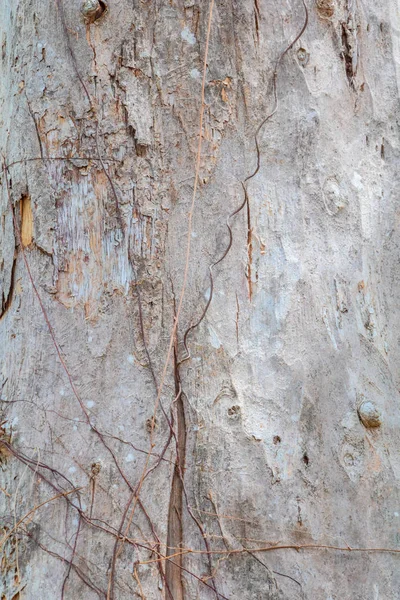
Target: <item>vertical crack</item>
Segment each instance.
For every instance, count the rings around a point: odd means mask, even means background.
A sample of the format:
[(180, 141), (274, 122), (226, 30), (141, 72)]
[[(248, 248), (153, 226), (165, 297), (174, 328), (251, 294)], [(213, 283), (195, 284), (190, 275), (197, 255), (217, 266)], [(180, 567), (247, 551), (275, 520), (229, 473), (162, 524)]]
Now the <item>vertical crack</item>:
[(255, 30), (256, 34), (257, 44), (259, 43), (259, 22), (261, 18), (261, 15), (259, 5), (259, 0), (254, 0), (254, 10)]
[(252, 297), (252, 255), (253, 251), (252, 244), (252, 234), (251, 219), (250, 204), (247, 200), (247, 264), (246, 275), (248, 282), (248, 286), (249, 300), (251, 303)]
[[(176, 334), (174, 348), (174, 372), (175, 388), (176, 420), (175, 434), (176, 440), (176, 458), (170, 494), (170, 499), (168, 517), (167, 548), (166, 555), (169, 556), (177, 552), (182, 546), (183, 540), (183, 525), (182, 521), (183, 509), (183, 474), (185, 466), (186, 444), (186, 422), (180, 381), (177, 348), (177, 336)], [(166, 576), (166, 584), (169, 600), (183, 600), (184, 596), (184, 592), (182, 578), (182, 555), (178, 555), (172, 560), (166, 561), (165, 578)]]

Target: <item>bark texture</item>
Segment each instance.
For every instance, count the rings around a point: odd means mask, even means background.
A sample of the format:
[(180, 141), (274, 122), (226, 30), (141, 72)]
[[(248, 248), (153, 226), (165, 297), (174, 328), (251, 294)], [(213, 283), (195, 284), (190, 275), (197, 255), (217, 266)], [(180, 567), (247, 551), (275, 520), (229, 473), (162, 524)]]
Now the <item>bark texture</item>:
[[(1, 600), (103, 599), (230, 600), (400, 600), (399, 228), (400, 16), (397, 0), (315, 0), (276, 2), (269, 0), (70, 0), (4, 0), (0, 4), (1, 75), (0, 80), (1, 189), (0, 208), (0, 502), (2, 521)], [(188, 217), (196, 184), (195, 204), (189, 234), (191, 246), (186, 280)], [(203, 111), (202, 150), (196, 178), (200, 116)], [(203, 70), (209, 37), (204, 105), (201, 101)]]

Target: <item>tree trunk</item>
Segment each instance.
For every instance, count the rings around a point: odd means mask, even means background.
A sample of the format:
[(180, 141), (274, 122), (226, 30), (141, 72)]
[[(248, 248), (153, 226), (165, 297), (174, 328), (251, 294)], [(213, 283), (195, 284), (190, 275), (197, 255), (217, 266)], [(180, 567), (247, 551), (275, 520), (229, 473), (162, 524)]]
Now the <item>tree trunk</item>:
[(315, 0), (280, 2), (269, 0), (60, 0), (3, 0), (0, 6), (2, 56), (0, 86), (1, 169), (0, 328), (1, 375), (0, 492), (3, 535), (0, 592), (2, 600), (104, 599), (355, 600), (400, 600), (399, 278), (399, 154), (400, 16), (396, 0)]

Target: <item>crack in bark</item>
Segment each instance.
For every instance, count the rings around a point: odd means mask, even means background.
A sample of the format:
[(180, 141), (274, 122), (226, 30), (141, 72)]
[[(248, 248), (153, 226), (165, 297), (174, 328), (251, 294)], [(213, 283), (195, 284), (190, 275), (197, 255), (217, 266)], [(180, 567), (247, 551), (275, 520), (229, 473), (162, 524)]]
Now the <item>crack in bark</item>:
[(248, 287), (249, 301), (252, 302), (252, 255), (253, 251), (252, 244), (252, 231), (251, 220), (250, 203), (247, 199), (247, 270), (246, 274), (248, 282)]
[(14, 256), (12, 265), (11, 269), (10, 280), (10, 284), (7, 296), (5, 296), (3, 291), (1, 306), (0, 319), (2, 319), (5, 315), (9, 309), (12, 303), (14, 295), (15, 285), (15, 276), (16, 264), (17, 260), (15, 249), (14, 252)]
[[(173, 554), (177, 548), (183, 548), (183, 495), (184, 491), (183, 486), (183, 473), (185, 468), (186, 452), (186, 421), (180, 380), (177, 350), (177, 339), (175, 339), (174, 356), (174, 372), (176, 403), (176, 426), (177, 432), (176, 447), (176, 460), (171, 487), (168, 517), (167, 548), (167, 556)], [(171, 600), (183, 600), (184, 596), (184, 591), (182, 579), (182, 555), (177, 557), (176, 562), (167, 561), (165, 572), (166, 581), (168, 585), (168, 590)]]
[(257, 45), (259, 42), (259, 23), (261, 19), (261, 14), (259, 4), (259, 0), (254, 0), (254, 11), (255, 29), (256, 33)]

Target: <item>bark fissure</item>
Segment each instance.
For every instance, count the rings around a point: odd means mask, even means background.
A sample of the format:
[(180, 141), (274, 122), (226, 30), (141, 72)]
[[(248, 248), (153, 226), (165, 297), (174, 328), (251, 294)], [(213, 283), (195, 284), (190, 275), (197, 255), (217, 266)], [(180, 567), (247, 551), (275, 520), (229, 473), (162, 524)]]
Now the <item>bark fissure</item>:
[(10, 282), (8, 292), (6, 296), (2, 295), (2, 303), (0, 315), (0, 319), (2, 319), (10, 308), (13, 300), (15, 288), (15, 278), (16, 266), (17, 262), (16, 249), (14, 252), (14, 256), (11, 268), (10, 278)]
[[(186, 453), (186, 424), (184, 404), (179, 372), (178, 357), (177, 339), (176, 337), (174, 349), (174, 373), (175, 395), (175, 406), (176, 422), (172, 425), (175, 425), (176, 439), (176, 459), (172, 479), (169, 503), (168, 518), (167, 543), (167, 556), (175, 554), (177, 550), (183, 547), (183, 500), (184, 494), (183, 483), (183, 479), (185, 471)], [(170, 596), (172, 600), (183, 600), (184, 596), (184, 589), (182, 579), (182, 564), (183, 558), (180, 554), (173, 562), (168, 561), (166, 565), (165, 574)]]
[(247, 266), (246, 275), (248, 282), (248, 290), (249, 302), (253, 301), (252, 300), (252, 262), (253, 258), (252, 235), (252, 227), (251, 222), (250, 203), (248, 198), (246, 203), (247, 209)]

